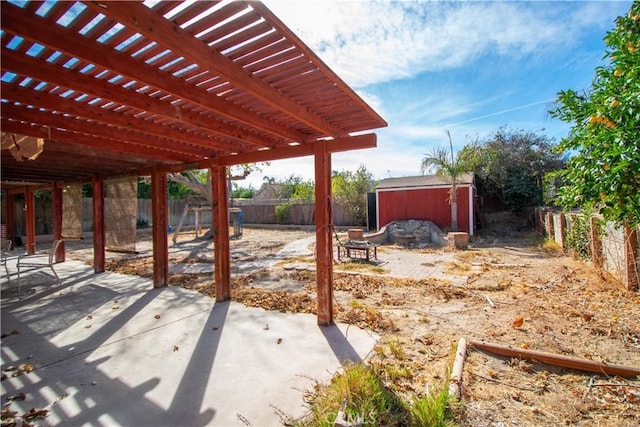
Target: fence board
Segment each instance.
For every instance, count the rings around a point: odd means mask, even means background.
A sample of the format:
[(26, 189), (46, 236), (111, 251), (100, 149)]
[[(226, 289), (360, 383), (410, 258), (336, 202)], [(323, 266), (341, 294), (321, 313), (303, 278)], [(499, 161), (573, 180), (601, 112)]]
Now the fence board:
[[(619, 227), (610, 222), (605, 224), (601, 231), (596, 224), (596, 218), (589, 218), (590, 233), (583, 237), (589, 240), (586, 244), (595, 266), (600, 267), (622, 283), (627, 289), (637, 289), (640, 278), (640, 244), (637, 238), (629, 227)], [(560, 244), (564, 244), (567, 233), (575, 224), (575, 215), (554, 213), (538, 207), (536, 211), (536, 219), (539, 218), (540, 224), (536, 224), (539, 228), (546, 231), (548, 237)], [(640, 225), (636, 231), (640, 234)], [(636, 250), (632, 251), (634, 246)]]

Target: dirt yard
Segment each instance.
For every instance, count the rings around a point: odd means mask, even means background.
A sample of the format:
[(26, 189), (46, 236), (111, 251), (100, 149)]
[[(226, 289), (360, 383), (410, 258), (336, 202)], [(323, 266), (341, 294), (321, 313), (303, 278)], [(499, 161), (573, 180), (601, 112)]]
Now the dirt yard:
[[(640, 294), (625, 291), (613, 280), (584, 263), (562, 255), (533, 232), (502, 229), (503, 233), (486, 233), (475, 241), (469, 250), (452, 253), (443, 275), (419, 280), (385, 277), (385, 263), (335, 263), (336, 320), (378, 331), (382, 338), (367, 362), (385, 367), (388, 386), (401, 393), (422, 393), (444, 386), (459, 337), (633, 367), (640, 367)], [(640, 419), (640, 381), (577, 371), (493, 355), (469, 349), (463, 376), (463, 400), (458, 412), (460, 425), (485, 426), (516, 426), (567, 425), (596, 426), (637, 426)], [(248, 305), (289, 312), (315, 312), (315, 278), (313, 257), (308, 256), (278, 261), (272, 266), (251, 271), (236, 267), (232, 292), (234, 299)], [(286, 243), (314, 235), (309, 231), (245, 229), (243, 239), (231, 241), (233, 263), (272, 258)], [(170, 253), (171, 263), (212, 263), (213, 252), (209, 241), (183, 235)], [(136, 257), (109, 257), (108, 268), (129, 274), (150, 275), (152, 264), (148, 251)], [(213, 296), (212, 272), (191, 274), (177, 273), (171, 275), (170, 282)], [(424, 254), (425, 263), (429, 263), (430, 256), (445, 249), (408, 250), (394, 245), (379, 248), (380, 260), (387, 254), (410, 252)], [(70, 252), (70, 257), (87, 258), (81, 249)]]

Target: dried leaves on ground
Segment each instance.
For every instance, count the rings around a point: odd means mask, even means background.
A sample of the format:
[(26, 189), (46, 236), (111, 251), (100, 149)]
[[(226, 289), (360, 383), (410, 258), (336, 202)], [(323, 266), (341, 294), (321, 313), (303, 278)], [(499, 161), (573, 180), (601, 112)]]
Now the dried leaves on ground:
[[(507, 245), (494, 238), (491, 245), (454, 253), (454, 260), (445, 266), (445, 277), (418, 280), (389, 278), (370, 270), (334, 274), (335, 319), (378, 332), (382, 337), (368, 361), (384, 374), (388, 385), (398, 392), (426, 393), (426, 389), (441, 386), (446, 380), (456, 344), (460, 337), (628, 366), (640, 366), (640, 294), (623, 290), (615, 280), (587, 265), (537, 244), (532, 236), (524, 234), (518, 239), (511, 236)], [(470, 349), (463, 377), (463, 404), (459, 422), (464, 425), (536, 425), (635, 426), (640, 418), (639, 383), (633, 379), (614, 378), (486, 354)], [(249, 306), (292, 313), (316, 313), (315, 272), (299, 269), (287, 271), (280, 266), (234, 277), (232, 298)], [(268, 234), (269, 245), (261, 244), (260, 231), (245, 234), (236, 258), (248, 254), (257, 259), (271, 255), (278, 239), (285, 243), (301, 236), (290, 237), (283, 231)], [(213, 274), (171, 274), (170, 283), (199, 291), (214, 298)], [(107, 268), (130, 274), (151, 275), (151, 258), (139, 258), (129, 262), (112, 262)], [(424, 264), (434, 263), (429, 257), (438, 251), (424, 251)], [(407, 249), (392, 247), (380, 252), (380, 256)], [(183, 256), (176, 256), (176, 262), (190, 262)]]

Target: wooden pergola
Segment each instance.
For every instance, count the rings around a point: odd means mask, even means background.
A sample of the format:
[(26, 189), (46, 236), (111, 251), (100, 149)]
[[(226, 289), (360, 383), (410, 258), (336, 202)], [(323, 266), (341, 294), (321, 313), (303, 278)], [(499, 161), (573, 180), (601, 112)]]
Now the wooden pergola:
[[(47, 187), (53, 190), (54, 238), (61, 237), (62, 187), (68, 183), (93, 182), (94, 268), (97, 273), (105, 269), (103, 180), (116, 177), (148, 175), (152, 176), (154, 287), (168, 286), (167, 214), (167, 173), (209, 167), (212, 176), (216, 298), (219, 302), (230, 298), (230, 266), (226, 166), (311, 155), (315, 156), (318, 320), (323, 326), (332, 322), (332, 293), (331, 152), (376, 147), (376, 135), (370, 130), (386, 126), (386, 122), (315, 55), (303, 42), (261, 3), (241, 1), (155, 2), (110, 2), (106, 1), (50, 2), (19, 1), (2, 4), (1, 105), (2, 132), (44, 139), (44, 149), (36, 159), (19, 161), (6, 150), (2, 150), (1, 180), (9, 203), (16, 192), (25, 193), (28, 252), (35, 251), (33, 189)], [(57, 259), (65, 260), (63, 250)]]

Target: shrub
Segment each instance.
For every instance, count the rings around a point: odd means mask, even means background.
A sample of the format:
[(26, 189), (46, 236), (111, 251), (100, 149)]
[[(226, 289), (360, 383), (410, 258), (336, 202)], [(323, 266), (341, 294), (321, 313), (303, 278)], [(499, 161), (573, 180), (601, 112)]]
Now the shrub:
[(150, 226), (150, 222), (146, 218), (138, 217), (136, 221), (136, 228), (138, 229), (142, 229), (149, 228)]
[(275, 206), (275, 215), (276, 221), (280, 224), (284, 224), (288, 221), (291, 204), (288, 202)]

